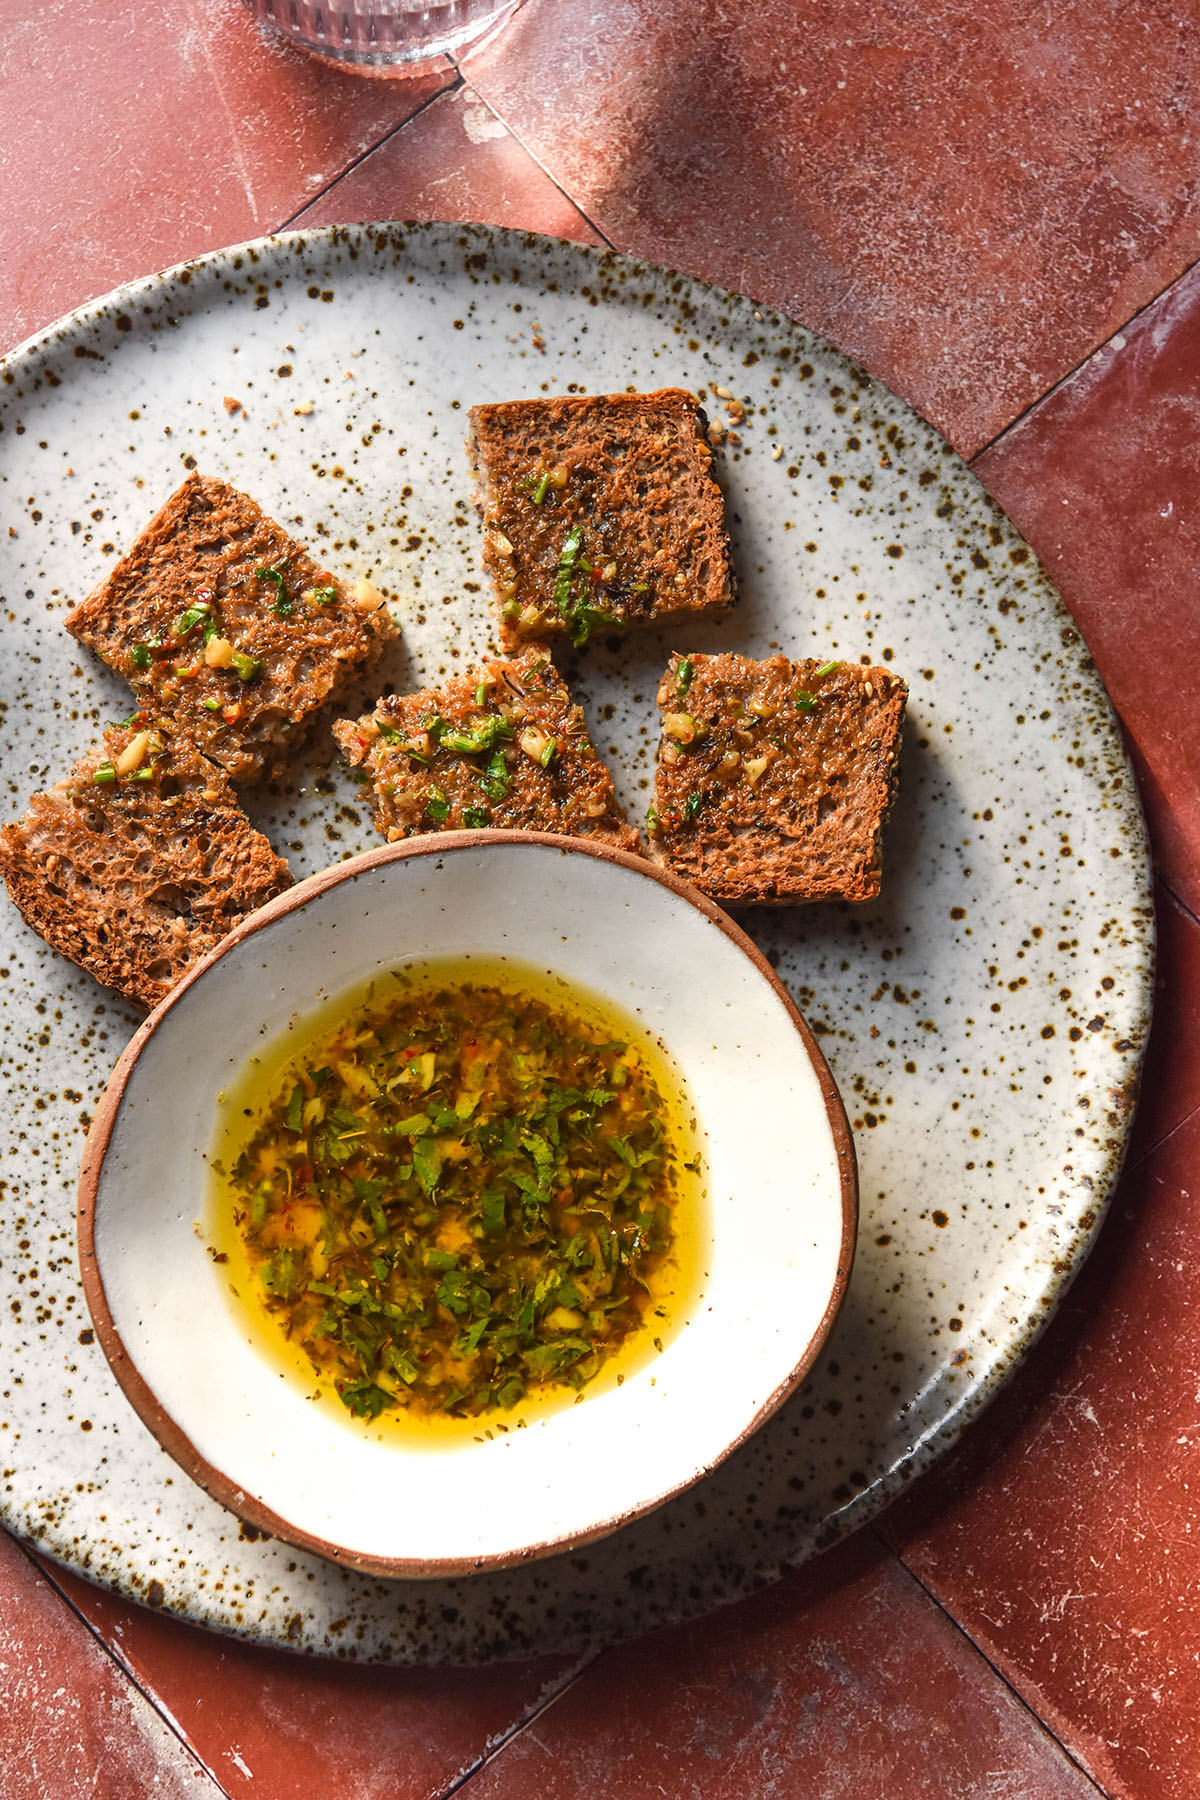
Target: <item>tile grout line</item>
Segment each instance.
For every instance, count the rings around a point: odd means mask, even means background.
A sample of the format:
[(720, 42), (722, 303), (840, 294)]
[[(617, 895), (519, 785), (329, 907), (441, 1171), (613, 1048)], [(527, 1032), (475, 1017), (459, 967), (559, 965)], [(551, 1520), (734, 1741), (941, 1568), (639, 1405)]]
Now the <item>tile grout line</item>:
[(1200, 1114), (1200, 1103), (1188, 1111), (1152, 1143), (1140, 1151), (1135, 1158), (1122, 1167), (1118, 1180), (1118, 1184), (1134, 1171), (1142, 1168), (1149, 1158), (1172, 1141), (1175, 1136)]
[(41, 1559), (47, 1554), (39, 1551), (28, 1541), (7, 1533), (15, 1546), (27, 1559), (37, 1575), (44, 1580), (66, 1609), (79, 1623), (118, 1670), (124, 1679), (146, 1704), (179, 1744), (188, 1758), (211, 1782), (216, 1793), (224, 1800), (233, 1799), (215, 1772), (191, 1744), (177, 1722), (156, 1697), (137, 1677), (128, 1663), (89, 1620), (54, 1577), (53, 1568)]
[(444, 98), (460, 91), (465, 84), (457, 65), (450, 63), (452, 79), (425, 100), (410, 114), (384, 131), (378, 139), (350, 161), (333, 178), (304, 200), (303, 204), (285, 217), (283, 221), (272, 228), (275, 233), (287, 230), (300, 220), (307, 210), (329, 194), (345, 179), (432, 106)]
[(479, 88), (471, 80), (470, 72), (458, 63), (459, 72), (464, 84), (481, 104), (501, 123), (512, 140), (581, 217), (609, 249), (617, 253), (617, 247), (609, 237), (553, 172), (524, 141), (519, 134)]
[(1074, 365), (1031, 401), (993, 436), (989, 441), (963, 460), (972, 471), (979, 459), (998, 448), (1040, 407), (1076, 378), (1099, 353), (1112, 345), (1115, 339), (1143, 318), (1170, 293), (1191, 275), (1200, 269), (1200, 257), (1181, 270), (1122, 323), (1115, 327), (1105, 339), (1099, 341)]
[(1200, 917), (1191, 904), (1179, 895), (1171, 884), (1161, 872), (1155, 871), (1155, 879), (1162, 887), (1164, 891), (1178, 907), (1180, 911), (1192, 925), (1200, 927)]
[(952, 1627), (983, 1661), (1023, 1713), (1057, 1746), (1066, 1761), (1079, 1772), (1094, 1790), (1098, 1800), (1121, 1800), (1118, 1796), (1102, 1785), (1065, 1743), (1060, 1735), (1003, 1672), (966, 1626), (908, 1562), (902, 1552), (890, 1544), (874, 1523), (863, 1527), (887, 1554), (894, 1557), (906, 1574)]
[(453, 1796), (461, 1794), (472, 1780), (504, 1753), (515, 1740), (529, 1731), (544, 1714), (557, 1703), (590, 1671), (599, 1666), (606, 1653), (605, 1647), (582, 1662), (530, 1712), (529, 1716), (519, 1720), (490, 1746), (486, 1746), (475, 1762), (455, 1776), (447, 1787), (439, 1791), (436, 1800), (452, 1800)]

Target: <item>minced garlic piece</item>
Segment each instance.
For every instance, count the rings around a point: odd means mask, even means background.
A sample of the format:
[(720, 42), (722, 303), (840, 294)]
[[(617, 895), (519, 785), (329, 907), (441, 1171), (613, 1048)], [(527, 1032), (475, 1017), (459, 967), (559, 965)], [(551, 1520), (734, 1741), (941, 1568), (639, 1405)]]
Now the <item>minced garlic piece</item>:
[(205, 663), (209, 668), (224, 669), (232, 666), (234, 651), (233, 642), (222, 636), (212, 636), (205, 646), (204, 657)]

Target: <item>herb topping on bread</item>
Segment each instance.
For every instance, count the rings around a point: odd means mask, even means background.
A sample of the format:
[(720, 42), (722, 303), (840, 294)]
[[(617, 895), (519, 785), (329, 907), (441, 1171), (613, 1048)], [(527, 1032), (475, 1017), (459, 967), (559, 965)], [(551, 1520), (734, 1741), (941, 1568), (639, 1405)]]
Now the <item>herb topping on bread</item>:
[(647, 822), (651, 855), (716, 900), (727, 903), (794, 903), (838, 898), (853, 901), (872, 900), (880, 891), (882, 825), (894, 794), (907, 687), (889, 670), (844, 662), (695, 654), (674, 657), (657, 691), (663, 717), (653, 805)]
[(102, 584), (68, 616), (65, 626), (129, 681), (141, 706), (166, 715), (237, 782), (251, 782), (281, 770), (319, 708), (345, 688), (352, 674), (373, 662), (394, 628), (377, 591), (365, 582), (352, 588), (323, 569), (248, 497), (220, 480), (193, 474), (163, 506)]
[(623, 821), (609, 772), (591, 745), (583, 715), (545, 654), (530, 649), (514, 660), (492, 659), (433, 690), (381, 699), (371, 715), (335, 723), (334, 734), (351, 765), (364, 767), (374, 787), (377, 829), (390, 841), (441, 830), (488, 827), (547, 831), (599, 839), (637, 853), (638, 834)]
[(734, 598), (723, 497), (714, 477), (705, 416), (692, 394), (669, 388), (655, 393), (545, 398), (473, 407), (469, 448), (476, 477), (476, 498), (485, 524), (484, 563), (496, 587), (496, 612), (501, 641), (507, 649), (531, 640), (568, 636), (578, 648), (594, 633), (723, 614)]
[(103, 744), (55, 788), (35, 796), (23, 821), (0, 829), (0, 869), (12, 900), (29, 923), (52, 947), (130, 999), (151, 1007), (244, 917), (291, 884), (290, 871), (241, 810), (226, 777), (182, 738), (140, 716), (131, 723), (108, 731)]

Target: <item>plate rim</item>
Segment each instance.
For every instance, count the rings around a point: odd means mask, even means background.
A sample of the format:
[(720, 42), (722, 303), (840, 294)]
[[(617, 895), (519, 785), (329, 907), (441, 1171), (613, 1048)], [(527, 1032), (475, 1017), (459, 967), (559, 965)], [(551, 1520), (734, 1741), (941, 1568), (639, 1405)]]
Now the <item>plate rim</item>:
[[(1127, 841), (1138, 838), (1138, 893), (1123, 920), (1132, 941), (1126, 993), (1131, 1016), (1129, 1044), (1110, 1095), (1123, 1112), (1123, 1125), (1089, 1196), (1090, 1225), (1079, 1225), (1061, 1245), (1060, 1267), (1040, 1298), (1029, 1292), (1020, 1319), (1001, 1348), (994, 1347), (974, 1385), (843, 1506), (829, 1509), (791, 1553), (776, 1551), (747, 1568), (733, 1593), (752, 1593), (867, 1524), (955, 1444), (1015, 1376), (1057, 1312), (1097, 1240), (1127, 1160), (1136, 1101), (1153, 1013), (1156, 948), (1153, 871), (1145, 814), (1118, 715), (1081, 632), (1055, 583), (1030, 545), (1034, 567), (1040, 577), (1039, 606), (1074, 635), (1090, 680), (1089, 698), (1101, 707), (1107, 729), (1106, 753), (1125, 770), (1124, 791), (1118, 803)], [(0, 358), (0, 372), (6, 376), (19, 364), (52, 351), (54, 337), (89, 328), (120, 302), (147, 296), (162, 304), (162, 289), (190, 272), (207, 273), (241, 255), (252, 261), (302, 242), (331, 252), (361, 233), (440, 239), (450, 250), (474, 234), (522, 252), (575, 259), (577, 264), (641, 270), (662, 284), (680, 283), (715, 301), (755, 314), (756, 321), (796, 331), (899, 408), (953, 454), (957, 471), (979, 489), (1016, 541), (1027, 542), (967, 461), (918, 409), (848, 351), (774, 305), (694, 274), (614, 249), (519, 228), (468, 221), (398, 219), (292, 227), (201, 252), (91, 297), (36, 331)], [(190, 1607), (168, 1608), (222, 1633), (295, 1650), (298, 1646), (277, 1631), (213, 1616), (210, 1598), (196, 1594)], [(80, 1554), (42, 1543), (45, 1553), (137, 1602), (140, 1598), (124, 1569), (97, 1575)], [(385, 1643), (371, 1660), (415, 1663), (447, 1660), (436, 1653), (392, 1641)], [(701, 1604), (669, 1604), (658, 1609), (658, 1621), (691, 1617), (719, 1603), (709, 1596)], [(23, 1519), (7, 1523), (18, 1534), (42, 1542)], [(326, 1640), (324, 1654), (338, 1655), (337, 1645)], [(508, 1653), (490, 1648), (482, 1661)], [(614, 1642), (619, 1632), (596, 1641)]]

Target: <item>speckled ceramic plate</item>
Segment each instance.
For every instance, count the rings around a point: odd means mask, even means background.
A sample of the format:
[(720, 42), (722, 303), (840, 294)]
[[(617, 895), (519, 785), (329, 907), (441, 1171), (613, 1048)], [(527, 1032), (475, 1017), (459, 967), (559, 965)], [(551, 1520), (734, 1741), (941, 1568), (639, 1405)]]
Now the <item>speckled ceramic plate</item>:
[[(0, 746), (8, 817), (128, 708), (127, 692), (64, 633), (61, 621), (192, 465), (231, 478), (347, 574), (374, 573), (404, 630), (404, 653), (390, 677), (422, 684), (485, 646), (488, 630), (462, 436), (470, 403), (547, 392), (688, 385), (735, 428), (718, 459), (731, 512), (742, 598), (731, 618), (685, 645), (651, 635), (581, 657), (573, 676), (626, 804), (641, 816), (653, 765), (655, 683), (671, 647), (883, 660), (912, 684), (900, 797), (889, 828), (882, 901), (743, 918), (819, 1036), (849, 1109), (859, 1157), (862, 1228), (852, 1286), (825, 1354), (799, 1394), (705, 1483), (604, 1542), (532, 1566), (425, 1583), (355, 1575), (247, 1530), (179, 1473), (123, 1398), (90, 1331), (78, 1281), (72, 1216), (84, 1126), (136, 1016), (48, 951), (0, 901), (0, 1047), (5, 1085), (0, 1206), (0, 1494), (5, 1522), (93, 1579), (215, 1627), (329, 1654), (396, 1661), (476, 1660), (614, 1640), (747, 1592), (869, 1518), (958, 1436), (1027, 1350), (1091, 1243), (1122, 1156), (1149, 1010), (1153, 928), (1143, 822), (1108, 701), (1075, 630), (1032, 555), (948, 446), (894, 397), (793, 323), (682, 277), (579, 248), (478, 227), (327, 229), (218, 254), (85, 307), (8, 359), (0, 388), (0, 590), (6, 608)], [(374, 842), (356, 788), (316, 757), (255, 811), (299, 876)]]

